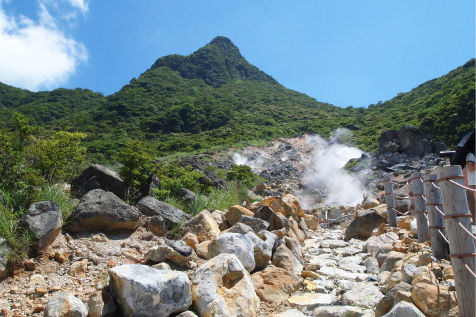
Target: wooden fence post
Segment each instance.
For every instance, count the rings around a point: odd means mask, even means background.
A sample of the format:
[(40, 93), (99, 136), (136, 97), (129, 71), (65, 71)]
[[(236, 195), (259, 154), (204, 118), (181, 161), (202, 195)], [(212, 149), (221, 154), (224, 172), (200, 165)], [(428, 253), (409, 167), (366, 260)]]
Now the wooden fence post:
[(428, 241), (429, 239), (428, 220), (426, 216), (426, 203), (424, 197), (424, 187), (422, 179), (423, 174), (418, 172), (412, 175), (411, 181), (412, 187), (412, 191), (414, 200), (413, 202), (415, 210), (415, 214), (417, 221), (418, 238), (418, 242), (421, 243)]
[[(434, 257), (438, 259), (448, 259), (447, 243), (442, 235), (445, 232), (443, 216), (437, 209), (444, 210), (441, 201), (441, 191), (437, 188), (439, 183), (437, 182), (438, 176), (434, 174), (424, 176), (424, 185), (427, 202), (426, 202), (429, 220), (429, 231), (430, 235), (432, 252)], [(441, 234), (437, 231), (441, 231)]]
[(387, 214), (388, 222), (390, 227), (397, 227), (397, 221), (395, 205), (395, 199), (393, 195), (393, 185), (391, 182), (392, 177), (391, 175), (387, 175), (383, 177), (384, 184), (385, 196), (387, 208)]
[(473, 239), (462, 227), (465, 228), (471, 232), (471, 215), (469, 211), (465, 190), (452, 183), (451, 180), (461, 185), (465, 185), (460, 165), (439, 167), (438, 172), (443, 204), (445, 212), (446, 225), (450, 249), (450, 255), (455, 277), (455, 284), (457, 295), (457, 302), (460, 316), (474, 316), (475, 311), (475, 288), (476, 282), (475, 278), (468, 269), (468, 266), (475, 273), (476, 259), (475, 243)]

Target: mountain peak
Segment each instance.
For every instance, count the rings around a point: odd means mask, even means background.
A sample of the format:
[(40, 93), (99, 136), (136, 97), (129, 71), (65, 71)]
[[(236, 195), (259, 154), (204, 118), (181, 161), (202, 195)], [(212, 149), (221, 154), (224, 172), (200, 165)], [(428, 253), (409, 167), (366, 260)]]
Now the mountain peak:
[(222, 36), (217, 36), (208, 44), (188, 56), (176, 55), (171, 55), (163, 57), (157, 60), (151, 68), (151, 70), (161, 67), (166, 67), (179, 73), (182, 78), (189, 79), (202, 79), (208, 85), (216, 87), (221, 86), (233, 80), (253, 80), (277, 83), (274, 79), (246, 61), (246, 60), (241, 54), (238, 48), (229, 38)]

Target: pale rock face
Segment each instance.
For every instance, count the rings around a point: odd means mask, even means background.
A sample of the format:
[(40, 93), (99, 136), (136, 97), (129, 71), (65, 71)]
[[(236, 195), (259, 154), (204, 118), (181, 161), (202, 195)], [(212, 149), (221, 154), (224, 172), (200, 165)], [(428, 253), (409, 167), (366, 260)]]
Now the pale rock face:
[(190, 220), (183, 224), (179, 231), (182, 236), (189, 232), (193, 233), (197, 236), (199, 243), (205, 241), (214, 239), (220, 234), (220, 230), (217, 223), (209, 211), (204, 210), (198, 214)]
[(236, 255), (232, 254), (220, 254), (207, 262), (203, 265), (195, 272), (192, 284), (192, 290), (193, 304), (200, 316), (238, 316), (249, 317), (257, 316), (259, 311), (260, 300), (255, 291), (250, 275)]
[(355, 306), (369, 308), (374, 308), (379, 301), (384, 296), (379, 289), (379, 288), (371, 283), (365, 282), (360, 283), (356, 283), (353, 288), (349, 291), (343, 294), (341, 298), (342, 304), (350, 306)]
[(312, 310), (319, 306), (326, 306), (333, 305), (337, 303), (338, 299), (334, 294), (325, 294), (317, 293), (319, 294), (305, 293), (307, 294), (293, 296), (287, 300), (293, 306), (308, 310)]
[(315, 309), (314, 310), (312, 316), (319, 316), (323, 317), (332, 316), (355, 317), (358, 317), (363, 316), (363, 312), (361, 308), (357, 307), (349, 306), (322, 306)]
[(208, 255), (210, 259), (221, 254), (227, 253), (236, 255), (243, 265), (248, 272), (253, 271), (256, 265), (254, 254), (254, 245), (252, 241), (246, 236), (242, 234), (236, 233), (224, 233), (219, 236), (208, 245)]
[(138, 265), (127, 265), (117, 266), (109, 270), (111, 292), (126, 316), (167, 316), (171, 314), (187, 310), (192, 303), (190, 282), (186, 273), (175, 271), (160, 271), (148, 266), (136, 264)]
[(423, 317), (425, 316), (414, 304), (402, 301), (395, 305), (385, 316), (388, 317), (397, 317), (401, 316), (410, 317)]
[(192, 261), (196, 261), (196, 255), (195, 251), (182, 240), (166, 240), (164, 244), (158, 245), (153, 247), (146, 252), (145, 258), (158, 263), (168, 260), (180, 266), (190, 267)]
[(448, 288), (442, 285), (430, 285), (426, 283), (414, 283), (413, 285), (411, 298), (412, 298), (415, 305), (423, 311), (423, 313), (429, 316), (447, 316), (449, 311), (451, 307), (451, 300)]
[(45, 308), (44, 315), (46, 317), (74, 316), (81, 317), (88, 317), (88, 311), (87, 307), (80, 299), (75, 297), (71, 295), (67, 295), (63, 292), (59, 292), (54, 295)]
[(242, 206), (238, 205), (233, 205), (235, 206), (230, 207), (228, 211), (225, 215), (226, 220), (233, 226), (234, 225), (238, 222), (239, 222), (242, 215), (252, 217), (254, 216), (254, 213)]
[(319, 224), (319, 219), (313, 215), (305, 214), (303, 219), (305, 221), (308, 228), (308, 229), (313, 230), (318, 230), (320, 229)]
[(272, 254), (272, 247), (271, 247), (264, 241), (251, 231), (244, 235), (249, 238), (253, 243), (254, 247), (254, 251), (255, 267), (257, 269), (261, 268), (265, 268), (268, 264), (271, 258)]

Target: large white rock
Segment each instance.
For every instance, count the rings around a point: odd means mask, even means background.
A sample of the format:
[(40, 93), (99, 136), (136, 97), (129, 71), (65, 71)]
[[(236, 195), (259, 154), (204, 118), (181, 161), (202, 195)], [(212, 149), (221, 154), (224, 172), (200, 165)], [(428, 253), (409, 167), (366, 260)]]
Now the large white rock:
[(333, 294), (328, 294), (316, 293), (318, 294), (310, 293), (306, 293), (302, 295), (295, 295), (288, 299), (288, 302), (293, 306), (303, 309), (312, 310), (319, 306), (324, 306), (335, 305), (339, 299)]
[(248, 272), (253, 271), (256, 265), (254, 255), (254, 243), (246, 236), (242, 234), (236, 233), (224, 233), (219, 236), (208, 245), (208, 255), (210, 259), (221, 254), (226, 253), (231, 254), (235, 254), (240, 261)]
[(420, 311), (414, 304), (403, 301), (395, 305), (385, 316), (388, 317), (398, 317), (402, 316), (409, 317), (423, 317), (426, 315)]
[(259, 311), (260, 304), (260, 300), (256, 294), (250, 275), (236, 255), (232, 254), (220, 254), (207, 262), (203, 265), (195, 272), (192, 283), (192, 295), (194, 308), (197, 310), (200, 316), (257, 316)]
[(271, 258), (272, 254), (272, 247), (260, 238), (253, 232), (249, 232), (244, 235), (247, 237), (251, 240), (254, 246), (254, 251), (255, 267), (256, 269), (265, 268), (268, 264)]
[(167, 271), (157, 270), (151, 267), (137, 264), (119, 266), (109, 269), (111, 292), (118, 303), (125, 316), (167, 316), (173, 313), (184, 311), (188, 309), (192, 302), (190, 282), (186, 273), (175, 271)]
[(335, 317), (339, 316), (346, 317), (359, 317), (363, 315), (363, 313), (362, 309), (358, 307), (348, 306), (322, 306), (315, 309), (314, 310), (312, 316), (325, 317)]
[(351, 290), (343, 294), (341, 298), (342, 305), (355, 306), (369, 308), (374, 308), (376, 305), (384, 295), (381, 292), (378, 287), (369, 282), (355, 283)]

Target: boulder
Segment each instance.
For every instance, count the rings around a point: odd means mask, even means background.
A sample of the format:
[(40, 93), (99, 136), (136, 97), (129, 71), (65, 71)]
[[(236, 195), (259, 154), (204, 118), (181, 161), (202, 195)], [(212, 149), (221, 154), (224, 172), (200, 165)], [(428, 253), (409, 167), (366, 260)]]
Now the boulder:
[(372, 283), (368, 282), (362, 282), (360, 283), (355, 283), (351, 290), (344, 293), (341, 297), (341, 301), (343, 305), (354, 306), (369, 308), (373, 309), (381, 299), (384, 296), (377, 286)]
[(258, 237), (259, 237), (267, 244), (270, 249), (271, 247), (272, 252), (274, 252), (279, 243), (278, 241), (278, 237), (275, 234), (265, 230), (263, 230), (257, 233)]
[(196, 255), (193, 249), (189, 246), (182, 240), (165, 240), (165, 243), (160, 245), (155, 246), (148, 250), (145, 255), (145, 258), (151, 261), (159, 263), (166, 261), (170, 261), (179, 266), (191, 267), (191, 262), (196, 260)]
[(425, 317), (425, 313), (424, 315), (414, 304), (403, 301), (395, 305), (385, 316), (388, 317), (399, 317), (403, 316), (408, 317)]
[(250, 272), (254, 270), (256, 264), (254, 257), (254, 243), (246, 236), (242, 234), (236, 233), (224, 233), (219, 236), (208, 245), (208, 254), (209, 258), (215, 257), (223, 253), (234, 254), (241, 262), (247, 271)]
[(182, 237), (182, 241), (183, 241), (189, 246), (193, 249), (195, 250), (197, 245), (199, 244), (198, 239), (196, 235), (192, 233), (187, 233)]
[(260, 238), (253, 232), (249, 232), (244, 235), (247, 237), (253, 242), (254, 248), (255, 269), (258, 269), (265, 268), (268, 264), (271, 258), (272, 254), (272, 247)]
[(244, 215), (246, 216), (253, 217), (254, 213), (242, 206), (238, 205), (233, 205), (235, 206), (230, 207), (228, 211), (225, 215), (225, 217), (229, 224), (232, 226), (239, 222), (241, 217)]
[(90, 190), (101, 189), (105, 191), (112, 192), (117, 196), (121, 198), (125, 198), (126, 189), (124, 183), (119, 174), (100, 164), (94, 164), (82, 172), (77, 178), (72, 181), (71, 188), (72, 192), (79, 198), (88, 193)]
[(88, 311), (88, 317), (95, 317), (116, 316), (119, 314), (117, 306), (114, 301), (110, 293), (104, 292), (94, 292), (89, 298), (87, 303)]
[(0, 279), (7, 277), (10, 272), (11, 267), (9, 265), (8, 256), (11, 249), (8, 244), (6, 240), (0, 237)]
[(61, 209), (57, 202), (52, 200), (46, 201), (37, 202), (31, 205), (26, 213), (22, 217), (20, 221), (20, 226), (27, 229), (32, 233), (35, 244), (34, 249), (40, 252), (44, 250), (52, 243), (59, 233), (63, 222), (62, 218)]
[(284, 237), (285, 244), (288, 249), (292, 252), (302, 265), (303, 263), (304, 265), (304, 260), (300, 243), (298, 240), (293, 239), (289, 237)]
[(389, 232), (378, 236), (372, 236), (365, 242), (363, 246), (363, 250), (369, 253), (376, 258), (380, 254), (385, 254), (391, 251), (393, 246), (393, 242), (399, 241), (399, 236), (393, 232)]
[(378, 143), (378, 155), (380, 155), (384, 153), (389, 153), (398, 152), (398, 151), (400, 147), (400, 141), (398, 131), (392, 130), (388, 130), (383, 132), (380, 136), (377, 141)]
[(407, 254), (399, 252), (391, 251), (390, 251), (386, 257), (380, 268), (380, 272), (385, 271), (392, 271), (396, 262), (402, 260)]
[(189, 165), (195, 170), (200, 172), (205, 175), (198, 180), (202, 184), (207, 186), (211, 186), (221, 188), (228, 188), (229, 184), (224, 180), (217, 176), (216, 173), (208, 169), (207, 170), (207, 166), (199, 158), (192, 156), (183, 159), (179, 164), (179, 165), (184, 167)]
[(273, 231), (283, 229), (287, 232), (289, 230), (290, 226), (288, 219), (281, 214), (274, 212), (272, 208), (268, 206), (261, 206), (257, 211), (254, 216), (255, 217), (266, 221), (271, 224), (270, 225), (268, 229), (269, 231)]
[(303, 242), (307, 237), (307, 235), (299, 228), (299, 224), (298, 223), (294, 218), (290, 217), (289, 219), (290, 227), (291, 231), (294, 233), (298, 240), (298, 241)]
[(71, 232), (105, 230), (119, 230), (117, 229), (134, 230), (139, 226), (139, 211), (137, 208), (130, 206), (124, 202), (118, 197), (111, 192), (106, 192), (101, 189), (95, 189), (83, 196), (83, 200), (73, 211), (71, 215), (71, 224), (68, 228)]
[(364, 196), (364, 200), (362, 202), (362, 206), (364, 209), (368, 209), (376, 207), (379, 205), (379, 201), (375, 198), (370, 196)]
[(411, 298), (412, 298), (414, 303), (425, 315), (430, 316), (447, 316), (448, 312), (451, 308), (451, 297), (449, 292), (448, 287), (441, 285), (431, 285), (423, 283), (417, 283), (413, 285)]
[(305, 214), (303, 219), (306, 223), (307, 227), (311, 230), (316, 230), (320, 229), (319, 224), (319, 219), (313, 215)]
[(57, 292), (51, 299), (46, 306), (44, 312), (44, 316), (47, 317), (67, 316), (88, 317), (88, 310), (86, 305), (78, 298), (72, 295), (68, 295), (62, 292)]
[(282, 268), (276, 267), (268, 267), (263, 270), (253, 274), (252, 278), (256, 293), (262, 301), (279, 304), (287, 299), (290, 295), (298, 290), (302, 283), (301, 279), (296, 275)]
[(387, 223), (387, 220), (374, 211), (370, 210), (364, 210), (355, 216), (355, 219), (351, 223), (345, 232), (345, 240), (348, 240), (352, 238), (359, 238), (366, 239), (372, 236), (372, 231), (377, 228), (383, 223)]
[(400, 151), (405, 153), (411, 156), (422, 156), (432, 152), (432, 148), (430, 143), (426, 139), (420, 129), (416, 127), (403, 125), (400, 129), (399, 133), (400, 143)]
[(290, 250), (283, 244), (278, 246), (275, 251), (272, 257), (272, 264), (278, 267), (285, 269), (290, 272), (297, 275), (301, 274), (303, 270), (303, 266), (291, 250)]
[(111, 291), (122, 311), (127, 316), (166, 316), (187, 310), (192, 303), (190, 282), (186, 273), (177, 271), (164, 271), (155, 269), (144, 265), (136, 264), (134, 265), (122, 265), (109, 269)]
[(159, 190), (161, 189), (160, 181), (159, 177), (155, 174), (152, 174), (148, 177), (146, 185), (143, 187), (141, 191), (142, 191), (141, 197), (152, 196), (155, 194), (154, 189)]
[(320, 306), (327, 306), (334, 305), (338, 302), (338, 298), (335, 294), (313, 293), (306, 293), (302, 295), (295, 295), (289, 298), (288, 301), (292, 306), (296, 307), (301, 310), (306, 310), (310, 311)]
[(200, 243), (204, 241), (211, 240), (215, 239), (220, 233), (220, 230), (217, 223), (208, 210), (204, 210), (198, 214), (194, 217), (185, 223), (180, 227), (179, 232), (182, 236), (189, 232), (194, 233), (197, 237)]
[(185, 188), (181, 188), (179, 191), (178, 195), (179, 199), (183, 200), (187, 202), (193, 202), (195, 199), (196, 201), (196, 194), (192, 192), (192, 191)]
[(404, 282), (401, 282), (397, 284), (386, 293), (379, 301), (375, 307), (375, 315), (378, 316), (382, 316), (388, 313), (395, 303), (395, 299), (398, 292), (406, 292), (411, 291), (411, 285)]
[(211, 213), (211, 214), (217, 223), (220, 231), (223, 231), (229, 228), (228, 225), (228, 223), (224, 215), (226, 214), (224, 212), (219, 210), (216, 210)]
[(200, 243), (197, 245), (195, 250), (197, 255), (198, 256), (203, 259), (209, 259), (208, 250), (208, 245), (212, 242), (210, 241), (205, 241), (201, 243)]
[(187, 214), (182, 210), (164, 202), (160, 201), (155, 198), (150, 196), (146, 196), (139, 201), (136, 206), (141, 213), (146, 216), (159, 216), (163, 218), (165, 222), (165, 226), (168, 230), (178, 226), (183, 223), (191, 219), (191, 216)]
[(292, 216), (303, 217), (304, 215), (303, 209), (301, 208), (299, 200), (294, 196), (290, 194), (286, 194), (281, 197), (281, 198), (285, 207), (286, 215), (287, 216)]
[(275, 196), (270, 196), (272, 197), (267, 197), (261, 201), (261, 205), (270, 207), (274, 212), (279, 213), (284, 216), (292, 215), (295, 214), (293, 209), (291, 208), (293, 207), (288, 204), (284, 204), (283, 200), (279, 197)]
[(195, 273), (193, 278), (192, 287), (193, 306), (200, 316), (258, 316), (260, 305), (260, 299), (256, 294), (254, 285), (249, 274), (235, 254), (220, 254), (202, 265)]
[(158, 216), (153, 216), (147, 219), (146, 222), (146, 228), (150, 231), (155, 235), (161, 237), (166, 235), (168, 231), (166, 224), (166, 220), (161, 216), (157, 215)]
[(256, 233), (262, 230), (266, 230), (269, 228), (270, 224), (266, 221), (258, 218), (242, 215), (240, 219), (239, 218), (239, 223), (242, 223), (247, 225), (251, 227), (255, 233)]
[(238, 222), (225, 232), (232, 233), (236, 233), (245, 234), (249, 232), (254, 232), (252, 228), (248, 225), (240, 222)]

